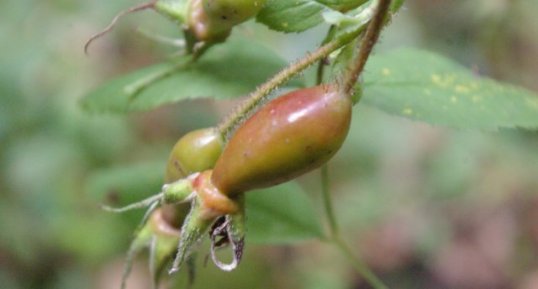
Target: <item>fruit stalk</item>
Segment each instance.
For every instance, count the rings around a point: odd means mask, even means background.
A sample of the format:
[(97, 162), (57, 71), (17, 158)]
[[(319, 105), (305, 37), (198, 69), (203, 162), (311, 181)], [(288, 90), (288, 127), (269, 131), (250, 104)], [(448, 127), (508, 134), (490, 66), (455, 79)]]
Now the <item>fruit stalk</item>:
[(354, 61), (349, 66), (349, 72), (346, 76), (342, 88), (344, 94), (352, 94), (356, 83), (359, 77), (363, 71), (366, 63), (373, 48), (377, 42), (381, 31), (384, 26), (386, 17), (387, 17), (391, 2), (390, 0), (379, 0), (375, 13), (368, 26), (362, 39), (358, 44), (358, 54)]

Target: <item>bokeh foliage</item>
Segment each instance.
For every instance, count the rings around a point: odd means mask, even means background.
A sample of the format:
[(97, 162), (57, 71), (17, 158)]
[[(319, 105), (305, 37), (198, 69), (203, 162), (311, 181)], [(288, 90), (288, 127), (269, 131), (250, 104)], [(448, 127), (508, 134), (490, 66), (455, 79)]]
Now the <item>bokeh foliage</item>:
[[(121, 116), (89, 115), (79, 107), (80, 97), (106, 80), (160, 60), (175, 49), (145, 39), (133, 31), (138, 26), (173, 37), (180, 36), (177, 27), (150, 13), (130, 16), (111, 34), (98, 43), (87, 58), (81, 49), (86, 38), (99, 29), (119, 10), (130, 5), (133, 1), (7, 1), (0, 3), (0, 267), (1, 288), (117, 288), (123, 257), (141, 212), (117, 216), (100, 211), (99, 202), (126, 203), (158, 190), (168, 151), (178, 137), (190, 129), (214, 124), (231, 107), (229, 102), (193, 101), (163, 107), (155, 111)], [(501, 130), (495, 133), (437, 128), (388, 115), (367, 106), (358, 106), (350, 139), (330, 166), (338, 215), (348, 238), (369, 264), (396, 288), (531, 288), (538, 255), (537, 211), (538, 205), (538, 134), (531, 132)], [(481, 73), (536, 90), (538, 40), (534, 36), (538, 30), (537, 5), (531, 1), (453, 1), (437, 6), (431, 1), (409, 0), (405, 9), (384, 37), (378, 53), (406, 44), (443, 52), (467, 67), (475, 66)], [(202, 277), (195, 288), (341, 288), (365, 288), (343, 259), (320, 243), (312, 241), (296, 246), (248, 246), (245, 262), (238, 271), (230, 274), (219, 272), (210, 265), (198, 269)], [(326, 26), (300, 35), (278, 35), (252, 22), (233, 33), (258, 40), (287, 59), (292, 59), (315, 47)], [(318, 172), (300, 179), (301, 185), (322, 220)], [(145, 288), (149, 282), (142, 258), (131, 283), (132, 288)], [(184, 286), (185, 275), (175, 279)]]

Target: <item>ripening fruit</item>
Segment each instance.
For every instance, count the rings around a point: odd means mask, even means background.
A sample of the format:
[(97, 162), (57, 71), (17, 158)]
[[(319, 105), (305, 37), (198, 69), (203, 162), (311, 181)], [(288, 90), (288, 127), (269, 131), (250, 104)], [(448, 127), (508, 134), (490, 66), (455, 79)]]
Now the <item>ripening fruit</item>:
[(232, 137), (215, 165), (212, 176), (212, 182), (224, 195), (233, 195), (253, 189), (271, 186), (290, 180), (319, 166), (326, 162), (338, 151), (347, 135), (349, 129), (353, 104), (350, 97), (341, 92), (336, 86), (321, 85), (315, 87), (297, 90), (275, 99), (267, 104), (241, 125)]
[(215, 164), (222, 151), (223, 142), (219, 132), (214, 127), (192, 131), (180, 138), (173, 148), (169, 157), (165, 177), (165, 183), (169, 183), (183, 178), (193, 173), (203, 171), (212, 168)]

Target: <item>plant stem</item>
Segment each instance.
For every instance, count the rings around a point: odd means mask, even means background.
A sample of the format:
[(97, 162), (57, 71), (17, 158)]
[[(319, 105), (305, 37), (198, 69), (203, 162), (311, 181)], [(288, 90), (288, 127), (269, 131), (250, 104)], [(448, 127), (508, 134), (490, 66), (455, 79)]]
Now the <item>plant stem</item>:
[[(322, 83), (324, 79), (325, 69), (326, 65), (328, 65), (328, 56), (324, 57), (318, 61), (318, 65), (316, 73), (316, 85), (318, 85)], [(336, 26), (332, 24), (329, 28), (326, 36), (322, 42), (322, 46), (326, 44), (331, 40), (331, 36), (335, 30)]]
[[(329, 224), (330, 232), (333, 237), (338, 234), (338, 229), (336, 219), (333, 212), (332, 200), (330, 196), (330, 186), (329, 171), (328, 164), (324, 164), (321, 169), (321, 182), (323, 201), (324, 207)], [(316, 85), (320, 85), (323, 81), (325, 72), (327, 57), (325, 57), (318, 61), (318, 64), (316, 76)], [(335, 27), (333, 24), (329, 29), (326, 37), (322, 43), (326, 43), (329, 41), (331, 33)]]
[(213, 45), (207, 44), (203, 45), (191, 53), (188, 58), (183, 61), (176, 63), (171, 66), (167, 67), (162, 70), (147, 76), (144, 78), (140, 79), (124, 88), (124, 92), (128, 95), (130, 101), (133, 101), (139, 93), (140, 93), (145, 89), (156, 82), (164, 79), (172, 75), (178, 71), (178, 70), (183, 69), (190, 65), (194, 63)]
[(347, 95), (352, 95), (355, 84), (364, 69), (366, 63), (373, 48), (377, 42), (381, 31), (384, 26), (386, 18), (389, 12), (391, 0), (379, 0), (375, 13), (372, 19), (369, 23), (364, 36), (358, 44), (358, 54), (355, 60), (349, 65), (350, 69), (345, 76), (343, 88), (343, 92)]
[(375, 289), (389, 289), (375, 274), (370, 268), (355, 255), (351, 249), (341, 237), (335, 237), (332, 242), (335, 246), (348, 260), (352, 264), (354, 268), (365, 280), (367, 282)]
[(322, 193), (324, 209), (325, 211), (329, 226), (330, 235), (326, 240), (337, 248), (348, 260), (353, 266), (356, 271), (375, 289), (389, 289), (368, 267), (368, 266), (357, 257), (346, 243), (341, 235), (337, 221), (334, 213), (330, 191), (330, 180), (328, 172), (328, 166), (324, 165), (321, 170)]
[(166, 67), (163, 69), (138, 80), (124, 87), (124, 93), (129, 96), (129, 101), (133, 101), (139, 93), (140, 93), (145, 89), (156, 82), (166, 78), (170, 76), (179, 70), (194, 62), (194, 58), (189, 58), (188, 60), (176, 63), (171, 66)]
[(323, 202), (324, 208), (328, 222), (330, 233), (331, 239), (335, 239), (339, 234), (339, 229), (334, 212), (333, 208), (332, 199), (330, 193), (330, 182), (328, 165), (326, 163), (321, 169), (321, 178), (322, 192)]

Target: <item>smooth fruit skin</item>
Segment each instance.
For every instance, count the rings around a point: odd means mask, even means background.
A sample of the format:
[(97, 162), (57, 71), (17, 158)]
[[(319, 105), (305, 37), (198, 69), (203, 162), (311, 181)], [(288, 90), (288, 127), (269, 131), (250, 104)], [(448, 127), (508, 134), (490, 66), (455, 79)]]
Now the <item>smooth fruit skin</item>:
[[(166, 168), (165, 179), (165, 183), (170, 183), (186, 177), (193, 173), (200, 172), (213, 168), (222, 151), (223, 146), (223, 142), (220, 134), (216, 128), (206, 128), (189, 132), (179, 139), (174, 146), (170, 154)], [(164, 205), (162, 208), (164, 218), (171, 226), (180, 227), (184, 218), (188, 211), (188, 206), (180, 205)]]
[(233, 195), (253, 189), (271, 186), (287, 181), (320, 166), (327, 161), (338, 151), (346, 137), (349, 129), (352, 111), (352, 102), (349, 97), (343, 94), (334, 86), (323, 85), (294, 91), (271, 101), (252, 116), (235, 132), (216, 163), (212, 176), (212, 182), (223, 194)]
[(178, 180), (196, 172), (204, 171), (208, 169), (213, 168), (222, 151), (223, 143), (222, 139), (218, 131), (214, 127), (192, 131), (180, 138), (173, 148), (169, 157), (165, 178), (165, 183), (169, 183)]

